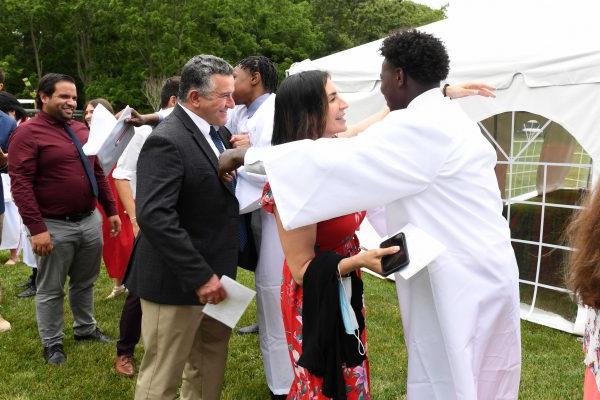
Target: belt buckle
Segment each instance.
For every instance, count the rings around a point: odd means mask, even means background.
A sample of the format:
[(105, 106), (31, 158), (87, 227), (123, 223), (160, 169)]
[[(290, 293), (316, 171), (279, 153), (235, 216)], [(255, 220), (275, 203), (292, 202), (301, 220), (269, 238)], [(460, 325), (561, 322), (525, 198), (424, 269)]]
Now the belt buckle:
[(78, 222), (89, 216), (94, 212), (92, 211), (93, 212), (76, 214), (69, 216), (70, 215), (65, 216), (65, 221), (70, 222)]

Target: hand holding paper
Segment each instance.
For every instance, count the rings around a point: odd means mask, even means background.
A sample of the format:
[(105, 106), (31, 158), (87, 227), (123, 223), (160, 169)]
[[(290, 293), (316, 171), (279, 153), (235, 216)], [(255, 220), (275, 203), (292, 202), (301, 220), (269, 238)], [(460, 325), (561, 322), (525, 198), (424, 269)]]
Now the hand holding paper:
[(125, 149), (135, 132), (133, 126), (125, 123), (126, 119), (130, 118), (132, 109), (128, 106), (122, 111), (118, 120), (104, 107), (99, 103), (94, 110), (90, 127), (90, 132), (88, 141), (83, 147), (85, 155), (97, 155), (105, 174), (108, 175)]
[(221, 283), (227, 292), (227, 296), (224, 300), (217, 304), (207, 304), (202, 311), (207, 315), (219, 321), (233, 329), (257, 292), (244, 286), (232, 279), (226, 276), (222, 276)]

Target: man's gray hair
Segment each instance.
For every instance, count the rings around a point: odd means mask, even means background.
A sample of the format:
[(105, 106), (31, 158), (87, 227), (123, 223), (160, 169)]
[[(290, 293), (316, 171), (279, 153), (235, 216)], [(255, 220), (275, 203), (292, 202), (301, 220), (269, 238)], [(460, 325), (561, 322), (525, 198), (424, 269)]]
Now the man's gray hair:
[(209, 94), (213, 89), (213, 83), (211, 79), (212, 75), (233, 75), (233, 67), (223, 59), (212, 55), (196, 55), (189, 60), (184, 66), (181, 73), (181, 79), (178, 94), (179, 100), (186, 101), (189, 90), (197, 90), (203, 96)]

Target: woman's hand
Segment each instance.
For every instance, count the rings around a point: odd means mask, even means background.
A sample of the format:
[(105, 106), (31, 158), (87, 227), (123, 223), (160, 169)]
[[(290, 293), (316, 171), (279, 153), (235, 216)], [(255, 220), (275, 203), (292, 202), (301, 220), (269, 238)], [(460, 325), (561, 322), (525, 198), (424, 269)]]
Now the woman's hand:
[(359, 253), (351, 257), (342, 260), (339, 265), (340, 274), (345, 275), (357, 269), (364, 267), (379, 274), (382, 274), (381, 264), (381, 260), (384, 256), (396, 253), (400, 250), (400, 246), (392, 246), (390, 247), (373, 249)]

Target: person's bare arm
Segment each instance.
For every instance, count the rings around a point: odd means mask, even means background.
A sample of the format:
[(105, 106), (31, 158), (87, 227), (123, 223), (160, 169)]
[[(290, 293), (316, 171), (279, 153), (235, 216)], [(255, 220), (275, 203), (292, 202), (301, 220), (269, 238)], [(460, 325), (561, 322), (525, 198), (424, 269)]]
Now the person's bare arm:
[(137, 223), (135, 204), (130, 184), (130, 181), (123, 179), (118, 179), (114, 178), (114, 181), (118, 196), (121, 201), (131, 221), (132, 226), (134, 235), (137, 237), (139, 231), (139, 227)]
[(450, 98), (454, 99), (471, 96), (475, 96), (490, 97), (495, 98), (495, 88), (491, 86), (484, 83), (474, 82), (461, 83), (463, 84), (448, 85), (445, 89), (445, 95)]
[(315, 256), (314, 248), (316, 241), (316, 224), (311, 225), (287, 231), (283, 229), (280, 218), (276, 208), (275, 209), (275, 216), (277, 224), (279, 236), (287, 264), (294, 279), (299, 285), (302, 285), (304, 274), (309, 264)]
[[(484, 83), (474, 82), (469, 82), (467, 83), (448, 85), (445, 89), (446, 96), (452, 99), (471, 96), (495, 97), (495, 88)], [(368, 117), (354, 125), (348, 127), (346, 131), (337, 134), (338, 137), (350, 137), (355, 136), (363, 131), (373, 124), (383, 119), (390, 111), (388, 107), (384, 107), (386, 108)]]
[[(303, 285), (303, 277), (308, 266), (315, 256), (314, 248), (316, 241), (317, 224), (314, 224), (287, 231), (283, 229), (276, 206), (274, 210), (280, 239), (287, 264), (294, 279), (299, 285)], [(396, 253), (399, 249), (398, 245), (382, 249), (374, 249), (359, 253), (353, 256), (342, 259), (338, 266), (338, 270), (341, 275), (345, 275), (361, 267), (365, 267), (377, 273), (381, 273), (381, 258), (386, 255)]]
[(356, 124), (349, 127), (346, 131), (342, 132), (337, 135), (339, 137), (350, 137), (355, 136), (366, 129), (374, 123), (382, 120), (390, 111), (388, 107), (385, 107), (384, 109), (368, 117)]
[[(161, 120), (158, 113), (145, 114), (141, 114), (132, 108), (131, 113), (131, 117), (125, 120), (126, 123), (133, 126), (138, 127), (145, 125), (155, 126), (159, 124)], [(123, 111), (123, 109), (114, 116), (118, 119)]]

